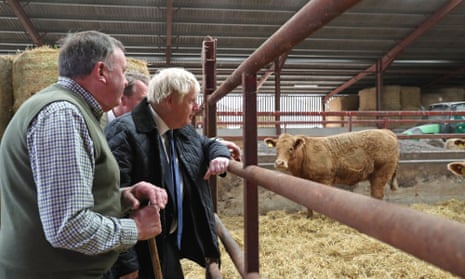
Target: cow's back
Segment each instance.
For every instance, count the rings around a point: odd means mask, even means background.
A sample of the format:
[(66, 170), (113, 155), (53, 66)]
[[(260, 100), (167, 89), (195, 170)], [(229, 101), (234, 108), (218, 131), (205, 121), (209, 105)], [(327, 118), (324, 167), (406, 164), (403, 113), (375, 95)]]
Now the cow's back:
[(397, 162), (399, 155), (399, 147), (397, 137), (392, 131), (385, 129), (374, 129), (370, 130), (366, 130), (346, 133), (326, 137), (329, 146), (331, 146), (330, 151), (336, 156), (358, 153), (357, 154), (361, 156), (363, 152), (365, 157), (366, 156), (375, 161), (386, 161), (386, 159), (392, 158)]
[(366, 180), (379, 168), (388, 166), (390, 176), (396, 170), (399, 159), (399, 148), (397, 138), (395, 134), (389, 130), (383, 129), (374, 129), (345, 133), (326, 137), (327, 145), (330, 146), (329, 150), (331, 154), (330, 156), (333, 160), (333, 180), (331, 184), (339, 184), (354, 185), (359, 182)]

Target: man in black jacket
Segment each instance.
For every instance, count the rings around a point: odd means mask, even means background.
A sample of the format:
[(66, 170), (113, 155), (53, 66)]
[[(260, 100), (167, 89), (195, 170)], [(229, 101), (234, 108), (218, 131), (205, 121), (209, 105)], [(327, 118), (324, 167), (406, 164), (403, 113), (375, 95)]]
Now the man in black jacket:
[[(147, 181), (167, 189), (169, 198), (166, 208), (161, 211), (162, 233), (156, 239), (157, 246), (160, 259), (163, 278), (184, 278), (180, 262), (180, 258), (187, 258), (204, 267), (210, 262), (219, 262), (220, 255), (215, 227), (213, 202), (207, 180), (211, 176), (225, 173), (229, 164), (230, 152), (224, 144), (198, 134), (194, 127), (190, 124), (198, 108), (197, 95), (200, 90), (200, 85), (192, 73), (180, 68), (168, 68), (161, 71), (153, 77), (149, 84), (148, 97), (135, 107), (132, 112), (116, 119), (109, 124), (105, 131), (111, 148), (120, 166), (122, 188), (142, 180)], [(174, 135), (176, 154), (180, 172), (182, 191), (182, 208), (183, 216), (180, 223), (178, 219), (178, 211), (176, 207), (176, 195), (170, 188), (170, 161), (168, 139), (164, 136), (171, 131)], [(135, 245), (140, 266), (138, 278), (154, 278), (149, 251), (146, 240)], [(180, 246), (178, 246), (176, 236), (182, 222), (182, 236)]]

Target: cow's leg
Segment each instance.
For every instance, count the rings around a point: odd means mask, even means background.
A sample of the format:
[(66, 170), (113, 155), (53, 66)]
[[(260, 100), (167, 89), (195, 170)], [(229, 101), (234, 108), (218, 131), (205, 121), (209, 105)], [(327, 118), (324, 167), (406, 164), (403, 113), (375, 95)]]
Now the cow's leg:
[(383, 200), (384, 196), (384, 189), (386, 184), (389, 180), (390, 177), (387, 177), (385, 172), (382, 170), (376, 173), (373, 173), (370, 179), (371, 196), (377, 199)]

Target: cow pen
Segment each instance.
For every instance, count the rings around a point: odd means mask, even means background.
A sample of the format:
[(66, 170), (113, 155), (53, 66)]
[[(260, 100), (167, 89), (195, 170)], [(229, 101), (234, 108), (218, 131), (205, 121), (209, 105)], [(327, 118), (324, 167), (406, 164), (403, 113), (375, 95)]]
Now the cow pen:
[[(292, 176), (258, 167), (257, 152), (258, 124), (257, 117), (257, 71), (273, 62), (272, 70), (279, 74), (279, 59), (285, 59), (287, 51), (341, 13), (358, 2), (353, 0), (342, 1), (310, 1), (242, 63), (219, 88), (215, 89), (214, 62), (216, 58), (214, 43), (204, 48), (204, 83), (211, 86), (204, 88), (204, 108), (206, 112), (204, 132), (211, 137), (217, 136), (216, 129), (216, 103), (238, 85), (242, 84), (243, 94), (243, 112), (242, 127), (244, 147), (244, 164), (232, 161), (228, 170), (233, 174), (244, 179), (244, 252), (242, 257), (237, 245), (228, 234), (221, 222), (217, 219), (218, 234), (235, 265), (243, 278), (259, 278), (258, 233), (258, 208), (257, 189), (258, 185), (268, 190), (321, 213), (339, 222), (423, 260), (459, 276), (465, 277), (465, 225), (459, 223), (392, 204)], [(442, 14), (437, 12), (424, 24), (430, 24), (440, 19)], [(382, 80), (382, 71), (366, 72), (378, 75), (377, 80)], [(419, 36), (408, 36), (409, 43)], [(280, 91), (276, 86), (276, 98), (279, 99)], [(450, 9), (453, 5), (448, 5), (440, 11), (444, 13), (446, 8)], [(275, 123), (281, 124), (278, 116)], [(217, 190), (213, 186), (214, 198)], [(378, 82), (377, 87), (382, 86), (382, 82)], [(278, 124), (277, 135), (280, 131)], [(382, 66), (387, 67), (389, 62)], [(330, 93), (336, 94), (337, 90)]]
[[(353, 193), (307, 180), (255, 166), (245, 166), (238, 162), (232, 161), (229, 168), (230, 172), (253, 183), (257, 183), (264, 188), (323, 214), (359, 231), (423, 260), (459, 276), (465, 277), (465, 267), (463, 263), (465, 259), (465, 225), (460, 223), (383, 201), (378, 200), (362, 195)], [(217, 220), (218, 233), (227, 251), (243, 278), (248, 278), (243, 270), (243, 260), (237, 246), (219, 221)], [(254, 191), (247, 188), (243, 191)]]

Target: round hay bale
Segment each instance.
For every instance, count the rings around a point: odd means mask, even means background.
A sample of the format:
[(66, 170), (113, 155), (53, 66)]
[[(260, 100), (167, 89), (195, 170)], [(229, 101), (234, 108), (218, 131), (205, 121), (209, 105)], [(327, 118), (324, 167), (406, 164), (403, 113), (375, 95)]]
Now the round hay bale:
[(396, 85), (386, 85), (388, 86), (383, 86), (382, 95), (381, 93), (382, 106), (382, 110), (400, 110), (401, 108), (400, 90), (400, 86)]
[(2, 137), (5, 129), (7, 125), (11, 118), (13, 110), (13, 98), (12, 75), (12, 68), (14, 56), (0, 56), (0, 140)]
[(150, 76), (150, 75), (146, 61), (128, 57), (127, 59), (128, 67), (127, 71), (132, 71), (137, 72)]
[(376, 104), (377, 100), (376, 95), (376, 88), (372, 87), (374, 88), (369, 88), (363, 89), (358, 92), (359, 100), (359, 110), (362, 111), (369, 111), (376, 110)]
[[(329, 111), (332, 112), (342, 111), (342, 97), (335, 97), (331, 99), (328, 104)], [(326, 119), (328, 121), (338, 121), (342, 120), (342, 117), (340, 116), (327, 116)], [(342, 123), (326, 123), (325, 127), (341, 127), (342, 125)]]
[[(333, 112), (336, 111), (353, 111), (358, 109), (359, 103), (358, 99), (358, 95), (349, 95), (345, 96), (342, 96), (333, 98), (329, 103), (329, 111)], [(328, 116), (327, 115), (326, 120), (331, 121), (339, 121), (344, 120), (344, 116)], [(327, 122), (326, 127), (341, 127), (345, 126), (345, 123), (328, 123)]]
[(342, 97), (335, 97), (331, 99), (328, 104), (329, 110), (330, 111), (341, 111), (342, 109)]
[(419, 87), (409, 86), (401, 86), (400, 89), (400, 102), (402, 110), (408, 110), (403, 108), (411, 108), (415, 107), (419, 108), (421, 105), (421, 90)]
[(16, 57), (13, 62), (13, 69), (12, 76), (13, 84), (14, 102), (13, 109), (15, 112), (24, 101), (42, 89), (56, 82), (58, 78), (58, 56), (59, 50), (48, 47), (40, 47), (25, 51)]

